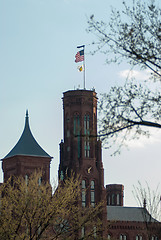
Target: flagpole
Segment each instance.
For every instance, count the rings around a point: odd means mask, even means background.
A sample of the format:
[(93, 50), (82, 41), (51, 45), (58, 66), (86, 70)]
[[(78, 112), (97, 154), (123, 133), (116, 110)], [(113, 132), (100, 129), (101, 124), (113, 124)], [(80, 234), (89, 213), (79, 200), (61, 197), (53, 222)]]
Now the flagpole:
[[(85, 88), (85, 52), (84, 54), (84, 58), (83, 62), (84, 68), (84, 73), (83, 77), (84, 83), (84, 90)], [(85, 45), (80, 45), (82, 46), (77, 46), (77, 48), (83, 48), (84, 52), (85, 50)]]

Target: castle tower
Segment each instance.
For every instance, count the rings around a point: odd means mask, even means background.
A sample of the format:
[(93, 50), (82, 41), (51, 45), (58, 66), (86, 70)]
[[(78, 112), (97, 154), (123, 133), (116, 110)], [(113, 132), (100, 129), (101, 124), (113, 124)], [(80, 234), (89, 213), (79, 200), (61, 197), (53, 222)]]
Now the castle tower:
[[(64, 119), (64, 139), (60, 144), (60, 156), (59, 175), (59, 179), (62, 179), (72, 171), (76, 172), (82, 176), (82, 206), (94, 205), (105, 198), (104, 179), (104, 171), (102, 162), (101, 149), (101, 142), (97, 138), (97, 98), (95, 90), (71, 90), (63, 93), (63, 97)], [(83, 188), (85, 193), (87, 194), (83, 194)]]
[(8, 181), (6, 180), (11, 176), (23, 176), (27, 179), (34, 171), (41, 170), (43, 175), (42, 177), (44, 182), (49, 182), (50, 176), (50, 165), (51, 157), (42, 149), (33, 136), (30, 129), (29, 122), (28, 111), (26, 111), (26, 117), (24, 130), (19, 140), (12, 150), (2, 159), (2, 167), (4, 174), (4, 181)]
[(106, 185), (106, 191), (107, 205), (110, 206), (123, 206), (124, 204), (123, 205), (124, 191), (124, 186), (120, 184), (108, 184), (110, 185)]

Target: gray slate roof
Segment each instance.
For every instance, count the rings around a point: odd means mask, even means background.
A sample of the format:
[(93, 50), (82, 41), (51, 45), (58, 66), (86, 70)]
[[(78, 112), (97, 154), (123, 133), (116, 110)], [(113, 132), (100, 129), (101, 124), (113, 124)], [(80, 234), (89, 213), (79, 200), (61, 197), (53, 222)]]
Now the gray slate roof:
[(31, 132), (29, 124), (28, 111), (26, 111), (26, 117), (24, 130), (19, 140), (12, 150), (4, 157), (4, 159), (10, 157), (17, 155), (37, 156), (45, 157), (49, 157), (51, 158), (49, 154), (44, 151), (37, 142), (33, 136)]
[(107, 206), (107, 219), (113, 221), (126, 221), (143, 222), (148, 222), (148, 221), (152, 222), (156, 222), (158, 221), (153, 218), (152, 218), (148, 211), (144, 208), (138, 207), (131, 207), (113, 206)]

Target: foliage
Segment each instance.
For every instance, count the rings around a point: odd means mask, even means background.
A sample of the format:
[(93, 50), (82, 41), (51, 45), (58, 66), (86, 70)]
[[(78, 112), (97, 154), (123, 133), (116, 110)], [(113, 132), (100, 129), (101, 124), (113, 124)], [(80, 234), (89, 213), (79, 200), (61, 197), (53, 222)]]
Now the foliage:
[[(80, 200), (80, 184), (79, 177), (72, 176), (64, 181), (62, 185), (61, 183), (52, 197), (51, 185), (48, 183), (38, 184), (41, 173), (36, 173), (30, 176), (28, 183), (25, 182), (24, 178), (20, 177), (13, 180), (11, 178), (0, 187), (1, 198), (0, 207), (0, 240), (26, 240), (49, 239), (47, 240), (56, 239), (79, 239), (79, 234), (83, 226), (91, 227), (88, 233), (88, 239), (92, 239), (94, 233), (92, 227), (94, 223), (98, 231), (102, 228), (102, 223), (99, 217), (98, 217), (101, 211), (102, 205), (100, 204), (94, 208), (91, 207), (82, 209), (78, 203)], [(97, 218), (98, 223), (93, 221)]]
[(161, 96), (160, 92), (161, 74), (161, 50), (160, 46), (161, 42), (161, 10), (154, 1), (143, 2), (138, 0), (134, 0), (132, 5), (130, 8), (123, 0), (123, 10), (119, 11), (112, 9), (110, 22), (106, 23), (103, 21), (96, 21), (94, 15), (91, 16), (88, 22), (89, 26), (88, 31), (94, 33), (98, 41), (92, 43), (96, 47), (93, 53), (100, 51), (107, 55), (107, 63), (115, 62), (116, 63), (120, 63), (125, 59), (130, 65), (130, 69), (133, 69), (136, 65), (141, 70), (149, 69), (150, 74), (146, 82), (141, 79), (139, 83), (134, 79), (126, 79), (124, 86), (113, 86), (108, 93), (102, 95), (101, 102), (99, 107), (101, 114), (101, 124), (100, 134), (106, 142), (108, 148), (114, 145), (109, 143), (109, 138), (113, 137), (114, 144), (118, 139), (120, 143), (116, 152), (119, 152), (120, 148), (126, 140), (133, 138), (138, 138), (141, 134), (149, 135), (148, 128), (146, 127), (154, 127), (161, 128), (160, 119), (161, 121)]

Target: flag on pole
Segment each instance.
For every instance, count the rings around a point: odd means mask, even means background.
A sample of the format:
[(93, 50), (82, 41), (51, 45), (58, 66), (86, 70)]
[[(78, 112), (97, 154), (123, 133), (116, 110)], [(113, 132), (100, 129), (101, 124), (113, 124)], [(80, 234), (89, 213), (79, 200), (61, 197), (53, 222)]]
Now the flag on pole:
[(79, 72), (85, 71), (84, 70), (84, 65), (80, 65), (82, 66), (78, 66), (77, 68)]
[(84, 61), (84, 49), (82, 50), (77, 52), (77, 54), (75, 56), (75, 60), (76, 64), (78, 62)]

